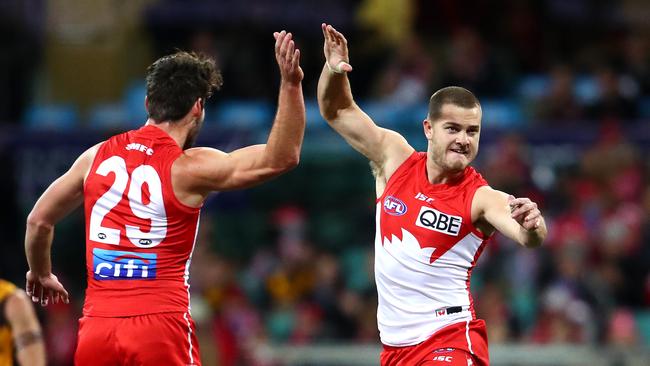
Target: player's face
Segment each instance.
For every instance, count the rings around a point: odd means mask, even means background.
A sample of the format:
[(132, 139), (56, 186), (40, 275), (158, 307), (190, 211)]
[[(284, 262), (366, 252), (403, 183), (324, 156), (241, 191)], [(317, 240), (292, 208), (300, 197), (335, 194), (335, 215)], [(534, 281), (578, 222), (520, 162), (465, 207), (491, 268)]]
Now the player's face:
[(446, 104), (442, 106), (440, 118), (434, 121), (425, 120), (424, 124), (425, 134), (429, 142), (429, 158), (444, 171), (457, 172), (464, 170), (475, 158), (478, 151), (480, 134), (481, 114), (480, 107), (469, 108), (465, 108), (450, 104)]

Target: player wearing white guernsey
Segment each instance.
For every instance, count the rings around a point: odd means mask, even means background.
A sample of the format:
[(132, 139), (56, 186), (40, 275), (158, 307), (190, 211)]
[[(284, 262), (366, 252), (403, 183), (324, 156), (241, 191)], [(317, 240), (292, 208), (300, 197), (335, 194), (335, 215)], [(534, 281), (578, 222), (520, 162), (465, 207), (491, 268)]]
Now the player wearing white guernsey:
[(369, 159), (376, 181), (377, 206), (376, 211), (375, 274), (379, 302), (377, 315), (381, 341), (384, 346), (380, 365), (488, 365), (489, 361), (484, 320), (476, 319), (469, 287), (471, 272), (489, 237), (497, 230), (526, 247), (539, 247), (546, 236), (546, 226), (537, 205), (527, 198), (517, 198), (491, 188), (483, 178), (469, 165), (477, 155), (481, 125), (481, 106), (472, 93), (460, 87), (443, 88), (432, 95), (427, 116), (423, 123), (424, 133), (428, 143), (426, 152), (416, 152), (400, 134), (377, 126), (354, 102), (346, 73), (353, 70), (349, 63), (346, 38), (330, 25), (323, 24), (325, 63), (318, 85), (318, 100), (321, 113), (328, 122), (350, 145)]

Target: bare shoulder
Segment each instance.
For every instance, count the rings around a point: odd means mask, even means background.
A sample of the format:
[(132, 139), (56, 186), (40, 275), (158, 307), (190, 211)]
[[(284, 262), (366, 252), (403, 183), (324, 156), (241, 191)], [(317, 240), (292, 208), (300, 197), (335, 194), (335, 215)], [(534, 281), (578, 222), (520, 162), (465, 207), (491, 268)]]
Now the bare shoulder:
[(197, 147), (195, 148), (187, 149), (177, 158), (173, 165), (173, 169), (184, 174), (199, 175), (210, 167), (217, 165), (220, 160), (227, 158), (228, 154), (220, 150), (207, 147)]
[(402, 165), (415, 150), (402, 135), (394, 131), (385, 129), (385, 132), (383, 145), (385, 150), (384, 153), (384, 158), (382, 164), (378, 164), (385, 179), (387, 181), (397, 169), (401, 165)]
[(83, 174), (84, 180), (85, 180), (92, 166), (94, 160), (98, 151), (101, 146), (105, 141), (102, 141), (89, 148), (81, 154), (75, 163), (79, 165), (79, 168)]

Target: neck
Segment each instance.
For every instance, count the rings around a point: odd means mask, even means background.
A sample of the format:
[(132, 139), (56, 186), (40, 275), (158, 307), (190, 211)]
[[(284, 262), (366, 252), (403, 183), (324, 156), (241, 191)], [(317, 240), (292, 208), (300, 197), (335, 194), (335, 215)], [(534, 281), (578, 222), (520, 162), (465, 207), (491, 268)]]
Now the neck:
[(427, 172), (427, 177), (428, 181), (432, 184), (444, 184), (452, 182), (462, 177), (464, 173), (465, 169), (458, 171), (448, 171), (437, 165), (428, 155), (426, 164)]
[(169, 122), (171, 121), (157, 122), (150, 118), (146, 121), (145, 125), (151, 125), (155, 127), (159, 128), (164, 131), (182, 148), (185, 144), (189, 131), (189, 130), (186, 126), (188, 121)]

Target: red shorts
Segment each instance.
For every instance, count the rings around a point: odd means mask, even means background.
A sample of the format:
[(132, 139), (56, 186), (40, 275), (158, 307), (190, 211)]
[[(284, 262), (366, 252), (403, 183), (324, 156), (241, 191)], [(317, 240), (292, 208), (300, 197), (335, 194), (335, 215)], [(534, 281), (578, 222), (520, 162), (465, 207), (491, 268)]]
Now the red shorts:
[(124, 365), (135, 366), (158, 365), (201, 366), (194, 322), (187, 313), (161, 313), (155, 314), (117, 318), (93, 317), (84, 316), (79, 321), (78, 341), (75, 356), (75, 365), (81, 366)]
[(384, 346), (384, 350), (380, 353), (381, 366), (423, 366), (436, 365), (459, 366), (489, 366), (489, 360), (485, 322), (481, 320), (472, 320), (472, 321), (452, 324), (439, 330), (428, 339), (421, 343), (413, 346), (399, 347)]

